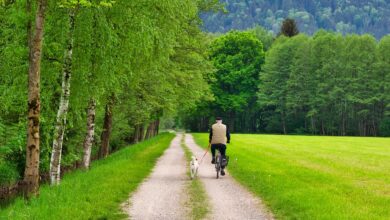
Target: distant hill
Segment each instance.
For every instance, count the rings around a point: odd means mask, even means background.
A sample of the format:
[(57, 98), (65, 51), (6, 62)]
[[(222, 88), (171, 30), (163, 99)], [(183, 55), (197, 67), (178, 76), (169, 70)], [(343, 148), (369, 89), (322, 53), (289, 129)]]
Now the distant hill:
[(211, 32), (225, 32), (234, 29), (246, 29), (252, 27), (257, 23), (278, 34), (280, 25), (283, 19), (287, 17), (293, 18), (297, 21), (300, 31), (305, 33), (312, 34), (321, 28), (335, 31), (343, 33), (356, 33), (360, 34), (365, 33), (370, 33), (379, 38), (390, 33), (390, 0), (292, 0), (221, 0), (226, 6), (229, 13), (204, 14), (202, 17), (204, 21), (204, 28)]

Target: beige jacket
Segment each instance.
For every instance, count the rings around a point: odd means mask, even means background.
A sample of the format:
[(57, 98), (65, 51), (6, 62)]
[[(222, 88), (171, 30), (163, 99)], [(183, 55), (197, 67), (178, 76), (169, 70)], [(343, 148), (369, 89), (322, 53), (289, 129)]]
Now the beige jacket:
[(230, 138), (229, 131), (228, 133), (227, 126), (221, 123), (216, 123), (214, 124), (213, 124), (210, 130), (210, 143), (213, 144), (222, 144), (226, 145), (226, 144)]

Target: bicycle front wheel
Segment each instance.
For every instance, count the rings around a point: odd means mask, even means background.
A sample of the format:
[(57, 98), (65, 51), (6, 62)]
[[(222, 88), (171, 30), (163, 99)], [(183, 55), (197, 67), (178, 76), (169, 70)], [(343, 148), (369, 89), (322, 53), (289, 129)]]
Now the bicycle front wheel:
[(221, 165), (220, 161), (220, 157), (219, 154), (216, 158), (216, 164), (215, 162), (216, 172), (216, 176), (217, 180), (219, 177), (219, 173), (221, 168), (220, 163)]

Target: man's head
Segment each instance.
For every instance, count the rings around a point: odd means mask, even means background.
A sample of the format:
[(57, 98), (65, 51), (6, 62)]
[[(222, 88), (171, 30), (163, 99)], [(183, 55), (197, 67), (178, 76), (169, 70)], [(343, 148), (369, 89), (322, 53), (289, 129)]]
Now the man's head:
[(220, 117), (216, 117), (216, 122), (218, 123), (222, 123), (222, 118)]

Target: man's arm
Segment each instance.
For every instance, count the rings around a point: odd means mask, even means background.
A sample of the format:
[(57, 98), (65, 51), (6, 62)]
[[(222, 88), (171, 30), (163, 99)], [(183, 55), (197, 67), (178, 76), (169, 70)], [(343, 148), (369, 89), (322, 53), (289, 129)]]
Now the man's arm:
[(226, 131), (227, 143), (230, 143), (230, 133), (228, 128), (227, 126)]
[(212, 128), (210, 128), (209, 137), (209, 142), (210, 144), (212, 139), (213, 133)]

